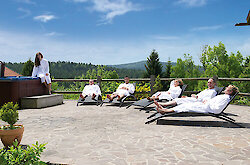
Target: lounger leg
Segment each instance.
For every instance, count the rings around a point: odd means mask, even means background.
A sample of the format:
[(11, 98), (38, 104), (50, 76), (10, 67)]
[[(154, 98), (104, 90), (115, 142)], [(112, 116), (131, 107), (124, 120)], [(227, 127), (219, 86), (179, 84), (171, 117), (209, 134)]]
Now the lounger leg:
[(145, 123), (145, 124), (149, 124), (155, 121), (156, 120), (158, 119), (156, 118), (153, 119), (146, 122)]
[(222, 116), (234, 122), (235, 122), (235, 120), (223, 114), (220, 115)]
[(131, 107), (133, 103), (132, 103), (125, 108), (127, 109)]
[(246, 128), (245, 127), (237, 123), (236, 123), (233, 121), (226, 118), (224, 118), (220, 116), (213, 116), (215, 117), (229, 122), (238, 126), (242, 128)]
[(156, 112), (154, 113), (148, 117), (146, 118), (148, 119), (152, 118), (154, 116), (158, 113), (160, 112)]
[(121, 108), (123, 104), (123, 102), (121, 102), (119, 106)]

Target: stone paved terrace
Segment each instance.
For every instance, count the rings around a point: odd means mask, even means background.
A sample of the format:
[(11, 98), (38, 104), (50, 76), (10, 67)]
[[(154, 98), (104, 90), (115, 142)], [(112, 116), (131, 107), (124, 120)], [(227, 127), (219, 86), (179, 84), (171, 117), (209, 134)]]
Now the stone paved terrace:
[[(38, 141), (41, 143), (47, 143), (46, 149), (42, 155), (42, 160), (57, 163), (67, 163), (73, 165), (140, 165), (191, 164), (200, 164), (204, 165), (209, 164), (221, 165), (240, 164), (245, 165), (250, 164), (250, 107), (246, 106), (229, 105), (226, 112), (237, 115), (232, 117), (248, 128), (238, 128), (219, 119), (211, 117), (174, 117), (162, 120), (156, 124), (156, 122), (146, 125), (144, 123), (150, 114), (139, 111), (132, 106), (128, 109), (105, 104), (101, 107), (93, 105), (76, 106), (76, 101), (66, 101), (62, 105), (41, 109), (34, 109), (20, 110), (20, 123), (24, 124), (25, 129), (23, 139), (21, 144), (30, 145)], [(4, 146), (0, 144), (1, 149)]]

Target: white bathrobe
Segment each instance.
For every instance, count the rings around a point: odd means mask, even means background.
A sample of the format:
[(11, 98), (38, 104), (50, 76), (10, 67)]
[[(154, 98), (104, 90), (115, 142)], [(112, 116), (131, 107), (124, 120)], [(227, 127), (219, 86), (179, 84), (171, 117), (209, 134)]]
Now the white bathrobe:
[[(134, 85), (130, 83), (126, 84), (127, 83), (122, 83), (122, 85), (121, 83), (114, 94), (121, 95), (119, 96), (123, 95), (127, 96), (134, 93), (135, 89)], [(124, 87), (128, 88), (128, 90), (122, 89), (120, 88)]]
[[(40, 65), (36, 67), (37, 66), (34, 66), (32, 74), (32, 77), (40, 77), (42, 83), (44, 83), (46, 79), (46, 83), (48, 84), (52, 82), (51, 81), (49, 70), (49, 64), (47, 60), (46, 59), (42, 59), (40, 62)], [(49, 75), (47, 76), (46, 77), (46, 72)]]
[(186, 103), (188, 103), (201, 102), (205, 100), (208, 100), (216, 96), (217, 92), (216, 93), (215, 89), (206, 89), (204, 90), (198, 94), (197, 93), (198, 98), (197, 99), (193, 97), (179, 98), (174, 99), (174, 100), (177, 104), (178, 105)]
[(98, 85), (92, 84), (94, 85), (87, 85), (85, 86), (83, 91), (82, 94), (84, 97), (87, 96), (92, 96), (93, 94), (97, 95), (101, 95), (101, 91)]
[(187, 103), (182, 104), (175, 107), (172, 109), (176, 112), (192, 112), (207, 113), (211, 113), (218, 114), (222, 112), (222, 111), (226, 106), (229, 103), (230, 99), (230, 95), (224, 94), (225, 95), (220, 95), (216, 96), (213, 98), (209, 100), (205, 103), (201, 102)]
[[(175, 80), (171, 81), (169, 90), (167, 91), (161, 91), (157, 92), (153, 95), (151, 96), (155, 97), (159, 97), (159, 101), (160, 100), (164, 99), (171, 100), (178, 97), (181, 93), (182, 89), (181, 90), (180, 86), (175, 87), (174, 85), (174, 81)], [(167, 93), (169, 92), (170, 94)]]

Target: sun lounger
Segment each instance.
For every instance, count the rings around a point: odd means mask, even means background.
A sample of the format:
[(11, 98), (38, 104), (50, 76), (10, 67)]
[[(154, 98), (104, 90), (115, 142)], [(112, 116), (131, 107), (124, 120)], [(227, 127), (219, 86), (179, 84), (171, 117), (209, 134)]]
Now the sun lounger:
[(215, 86), (215, 89), (217, 93), (216, 95), (220, 95), (225, 88), (226, 87), (219, 87)]
[(187, 112), (172, 112), (164, 114), (163, 115), (157, 112), (148, 117), (147, 119), (149, 119), (153, 117), (154, 117), (154, 118), (144, 123), (147, 124), (148, 124), (155, 121), (156, 120), (158, 120), (164, 117), (168, 117), (181, 116), (190, 114), (194, 116), (210, 116), (218, 118), (234, 124), (240, 127), (244, 128), (243, 126), (237, 123), (235, 123), (235, 120), (227, 116), (226, 113), (224, 113), (225, 110), (233, 99), (235, 98), (238, 93), (235, 94), (235, 95), (231, 97), (229, 102), (226, 106), (222, 111), (222, 112), (218, 114), (210, 113), (203, 113)]
[[(125, 101), (132, 99), (133, 100), (137, 100), (135, 96), (134, 95), (135, 91), (134, 93), (127, 96), (125, 96), (121, 98), (119, 99), (121, 100), (116, 100), (119, 98), (117, 97), (115, 98), (111, 101), (107, 98), (102, 102), (100, 106), (102, 106), (104, 102), (105, 103), (119, 104), (119, 107), (123, 107), (121, 106), (123, 105)], [(134, 83), (133, 84), (136, 88), (136, 83)]]
[(95, 97), (93, 100), (91, 96), (88, 96), (84, 99), (83, 100), (80, 96), (77, 102), (77, 106), (80, 104), (94, 104), (98, 105), (102, 103), (102, 97), (99, 95), (95, 96)]
[[(135, 106), (139, 106), (143, 108), (141, 109), (145, 109), (145, 108), (153, 103), (153, 101), (151, 101), (146, 98), (142, 99), (131, 104), (126, 107), (128, 108), (133, 105)], [(187, 86), (187, 84), (185, 84), (182, 86), (182, 90), (179, 96), (179, 99), (181, 97)], [(158, 101), (162, 101), (164, 100), (160, 100)]]
[[(77, 106), (80, 104), (94, 104), (98, 105), (102, 103), (102, 96), (100, 95), (96, 95), (95, 98), (92, 98), (92, 96), (88, 96), (84, 98), (86, 99), (84, 99), (79, 96), (79, 99), (77, 101)], [(99, 83), (96, 84), (100, 87)]]

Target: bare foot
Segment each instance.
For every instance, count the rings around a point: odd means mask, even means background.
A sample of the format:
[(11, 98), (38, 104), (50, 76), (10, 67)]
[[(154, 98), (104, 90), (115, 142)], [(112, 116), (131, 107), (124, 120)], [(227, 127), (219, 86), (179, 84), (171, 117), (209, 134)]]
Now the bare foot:
[(160, 113), (162, 114), (167, 113), (162, 109), (157, 107), (156, 110)]
[(96, 95), (94, 93), (92, 96), (92, 99), (95, 99)]
[(80, 95), (80, 96), (82, 99), (83, 101), (85, 98), (81, 93)]
[(107, 95), (107, 97), (111, 102), (113, 100), (110, 95)]

